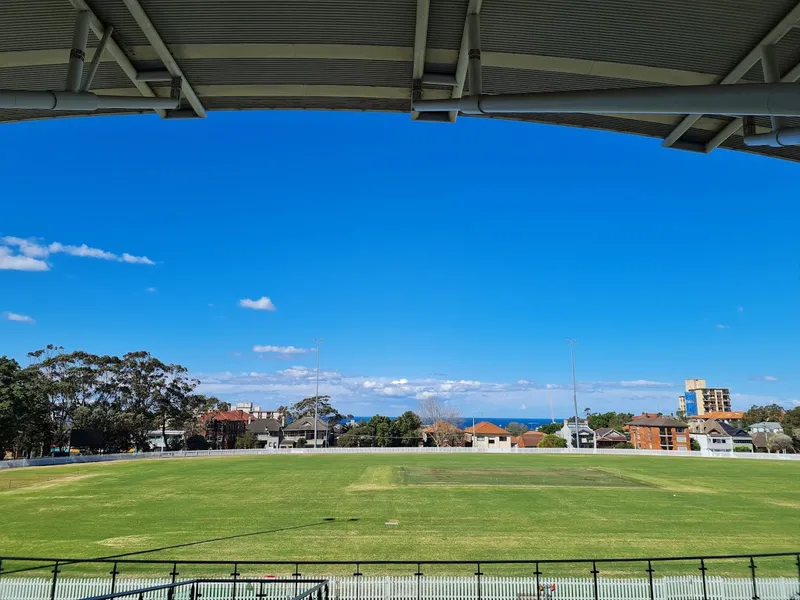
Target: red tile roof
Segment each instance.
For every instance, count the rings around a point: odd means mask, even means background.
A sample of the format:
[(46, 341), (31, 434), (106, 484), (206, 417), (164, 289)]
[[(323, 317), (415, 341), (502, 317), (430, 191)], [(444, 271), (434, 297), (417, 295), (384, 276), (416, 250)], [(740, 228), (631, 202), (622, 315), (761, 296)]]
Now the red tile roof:
[(251, 414), (241, 410), (231, 410), (227, 411), (211, 411), (200, 417), (200, 421), (206, 421), (212, 419), (219, 421), (243, 421), (248, 422), (253, 418)]
[(474, 428), (470, 427), (463, 430), (467, 433), (473, 433), (481, 435), (496, 435), (511, 436), (510, 432), (492, 423), (486, 421), (475, 424)]
[(543, 432), (533, 431), (529, 431), (522, 434), (519, 438), (518, 443), (518, 447), (523, 448), (530, 448), (537, 447), (541, 441), (545, 434)]

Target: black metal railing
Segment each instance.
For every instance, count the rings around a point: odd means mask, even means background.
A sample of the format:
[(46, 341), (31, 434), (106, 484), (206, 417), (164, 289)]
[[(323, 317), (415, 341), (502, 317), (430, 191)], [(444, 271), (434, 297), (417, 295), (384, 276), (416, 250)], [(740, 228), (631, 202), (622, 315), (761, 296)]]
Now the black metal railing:
[[(109, 593), (89, 600), (113, 600), (132, 596), (136, 600), (162, 600), (151, 595), (167, 590), (166, 600), (201, 600), (203, 584), (230, 584), (230, 593), (225, 593), (225, 600), (235, 600), (242, 585), (261, 586), (256, 594), (251, 586), (247, 595), (262, 600), (266, 598), (328, 600), (329, 591), (326, 579), (308, 579), (309, 574), (354, 576), (355, 593), (347, 597), (361, 600), (361, 578), (366, 575), (412, 576), (416, 583), (396, 597), (406, 600), (424, 600), (423, 581), (428, 577), (442, 575), (471, 577), (475, 584), (468, 596), (474, 600), (487, 600), (485, 577), (511, 575), (531, 581), (529, 589), (517, 595), (532, 600), (550, 600), (549, 584), (557, 578), (582, 577), (588, 582), (587, 593), (579, 595), (584, 600), (607, 600), (602, 591), (602, 579), (638, 579), (647, 590), (642, 599), (657, 600), (656, 578), (691, 574), (697, 581), (697, 592), (680, 597), (686, 600), (723, 600), (712, 592), (710, 577), (730, 577), (749, 582), (746, 597), (739, 593), (739, 600), (800, 599), (800, 551), (790, 552), (730, 555), (564, 559), (490, 559), (477, 561), (447, 560), (270, 561), (252, 560), (235, 561), (113, 558), (49, 558), (0, 556), (0, 582), (13, 575), (33, 575), (50, 571), (49, 600), (59, 600), (59, 581), (65, 570), (74, 575), (96, 575), (97, 569), (110, 567)], [(121, 592), (116, 589), (121, 574), (127, 577), (156, 576), (169, 577), (170, 583), (147, 589)], [(762, 589), (771, 577), (780, 577), (786, 591), (776, 596)], [(265, 594), (263, 586), (275, 583), (289, 585), (281, 594)], [(186, 598), (175, 598), (176, 590), (194, 589)], [(264, 575), (266, 568), (289, 576), (281, 579), (274, 575)], [(182, 571), (199, 577), (186, 580), (177, 580)], [(213, 578), (224, 569), (226, 578)], [(315, 584), (311, 589), (300, 589), (309, 584)], [(559, 600), (571, 596), (556, 594)]]
[[(297, 580), (275, 579), (243, 579), (234, 577), (232, 578), (204, 578), (180, 581), (123, 591), (113, 591), (107, 594), (87, 597), (81, 600), (113, 600), (130, 597), (134, 600), (151, 600), (164, 597), (168, 600), (176, 600), (176, 592), (184, 589), (188, 591), (185, 600), (199, 600), (204, 596), (203, 589), (204, 584), (230, 584), (230, 595), (225, 594), (227, 599), (236, 600), (237, 586), (244, 584), (259, 585), (260, 589), (257, 598), (264, 598), (270, 595), (264, 592), (264, 585), (290, 584), (296, 586), (300, 585)], [(290, 596), (290, 600), (329, 600), (329, 588), (327, 580), (303, 580), (303, 584), (316, 584), (309, 588)], [(166, 595), (157, 593), (166, 591)]]

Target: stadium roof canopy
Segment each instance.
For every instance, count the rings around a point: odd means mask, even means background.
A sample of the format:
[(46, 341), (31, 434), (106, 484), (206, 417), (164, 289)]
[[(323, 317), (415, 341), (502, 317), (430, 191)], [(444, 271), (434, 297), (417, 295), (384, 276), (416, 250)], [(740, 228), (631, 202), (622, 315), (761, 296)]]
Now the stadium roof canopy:
[[(719, 146), (800, 161), (800, 147), (744, 146), (744, 135), (777, 146), (800, 142), (800, 50), (800, 5), (793, 0), (55, 0), (4, 0), (0, 5), (0, 122), (85, 114), (157, 112), (163, 117), (206, 117), (207, 111), (246, 109), (329, 109), (409, 112), (413, 120), (452, 121), (462, 118), (458, 112), (639, 134), (661, 138), (665, 146), (707, 153)], [(89, 27), (86, 53), (81, 38)], [(102, 53), (94, 51), (106, 39)]]

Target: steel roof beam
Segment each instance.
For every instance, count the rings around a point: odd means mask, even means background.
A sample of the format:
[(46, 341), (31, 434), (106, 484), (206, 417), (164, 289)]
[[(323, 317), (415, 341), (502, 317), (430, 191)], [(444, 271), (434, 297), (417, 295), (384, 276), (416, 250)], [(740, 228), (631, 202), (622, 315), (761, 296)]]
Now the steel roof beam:
[[(112, 38), (107, 42), (107, 50), (125, 74), (144, 97), (156, 98), (156, 95), (147, 83), (136, 80), (137, 71), (124, 52)], [(78, 11), (88, 11), (90, 16), (89, 20), (91, 29), (98, 39), (102, 39), (105, 33), (106, 28), (93, 12), (84, 0), (69, 0), (73, 7)], [(166, 115), (165, 111), (161, 109), (155, 110), (162, 118)]]
[[(416, 13), (415, 37), (413, 58), (412, 75), (412, 103), (422, 99), (422, 89), (426, 55), (427, 47), (427, 37), (429, 18), (430, 0), (417, 0)], [(412, 110), (412, 119), (416, 121), (419, 117), (419, 113)]]
[(699, 86), (679, 86), (592, 90), (520, 94), (467, 96), (459, 99), (437, 100), (425, 100), (415, 103), (414, 108), (420, 111), (442, 112), (457, 111), (472, 115), (525, 113), (534, 114), (547, 113), (630, 114), (704, 114), (774, 116), (800, 116), (800, 84), (766, 83), (762, 84), (750, 84)]
[[(716, 134), (705, 146), (705, 152), (709, 153), (718, 147), (743, 127), (743, 118), (737, 117)], [(779, 80), (784, 83), (792, 83), (800, 79), (800, 63), (799, 63)]]
[[(470, 15), (475, 15), (479, 14), (482, 6), (482, 0), (469, 0), (463, 31), (456, 70), (456, 84), (453, 89), (451, 98), (457, 99), (462, 97), (468, 69), (469, 62), (470, 40)], [(454, 122), (457, 117), (457, 111), (451, 111), (449, 114), (449, 121)]]
[[(800, 3), (798, 3), (731, 71), (718, 83), (723, 84), (735, 84), (761, 59), (761, 46), (772, 45), (778, 42), (800, 19)], [(662, 146), (667, 147), (671, 146), (703, 116), (696, 114), (688, 114), (684, 118), (662, 142)]]
[(161, 37), (140, 4), (137, 0), (122, 0), (163, 63), (171, 75), (182, 80), (182, 92), (193, 109), (199, 117), (207, 117), (206, 110)]

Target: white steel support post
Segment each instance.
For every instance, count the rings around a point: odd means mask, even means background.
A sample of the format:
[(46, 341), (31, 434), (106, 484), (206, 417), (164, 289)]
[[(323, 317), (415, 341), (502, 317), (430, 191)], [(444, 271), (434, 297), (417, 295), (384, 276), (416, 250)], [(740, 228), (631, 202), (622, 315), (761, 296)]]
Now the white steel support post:
[(110, 24), (105, 30), (99, 44), (95, 50), (95, 53), (91, 64), (88, 71), (85, 76), (81, 87), (81, 91), (88, 91), (91, 87), (94, 78), (98, 69), (107, 45), (112, 36), (114, 29)]
[[(125, 53), (113, 39), (109, 38), (107, 45), (107, 50), (128, 78), (144, 97), (156, 99), (156, 94), (147, 83), (137, 80), (137, 70), (130, 61)], [(103, 24), (91, 10), (85, 0), (70, 0), (70, 2), (75, 9), (79, 11), (87, 11), (90, 16), (90, 25), (91, 29), (98, 38), (103, 38), (106, 28)], [(160, 117), (165, 117), (166, 113), (164, 107), (154, 106), (150, 106)]]
[[(779, 67), (774, 45), (764, 45), (761, 49), (761, 60), (764, 79), (764, 83), (780, 83), (780, 76)], [(771, 121), (773, 131), (776, 131), (785, 126), (785, 119), (777, 116), (772, 116)]]
[(161, 37), (140, 4), (137, 0), (123, 0), (124, 3), (170, 74), (174, 78), (182, 78), (182, 92), (196, 114), (203, 118), (207, 116), (206, 110)]
[(481, 57), (480, 18), (479, 13), (472, 13), (467, 15), (467, 26), (469, 38), (468, 66), (469, 86), (469, 92), (471, 96), (478, 96), (482, 94)]
[[(776, 44), (800, 19), (800, 2), (761, 40), (758, 45), (749, 52), (734, 68), (728, 75), (721, 79), (720, 84), (735, 84), (757, 63), (761, 56), (761, 46)], [(703, 116), (699, 114), (688, 114), (684, 118), (663, 141), (662, 146), (667, 147), (671, 146)]]
[[(475, 15), (479, 14), (482, 6), (482, 0), (469, 0), (467, 11), (467, 17), (465, 21), (456, 69), (456, 82), (452, 91), (451, 98), (457, 99), (462, 97), (466, 81), (468, 68), (470, 43), (468, 22), (471, 15)], [(449, 119), (452, 123), (456, 120), (458, 112), (456, 109), (449, 112)]]
[(68, 69), (65, 88), (67, 92), (76, 92), (80, 91), (83, 75), (83, 71), (90, 24), (90, 15), (88, 11), (79, 11), (76, 16), (75, 26), (73, 34), (72, 46), (70, 52)]
[[(422, 99), (422, 89), (426, 55), (427, 45), (427, 37), (429, 18), (430, 0), (417, 0), (416, 15), (415, 38), (412, 72), (412, 103)], [(416, 120), (419, 116), (418, 112), (412, 110), (412, 120)]]

